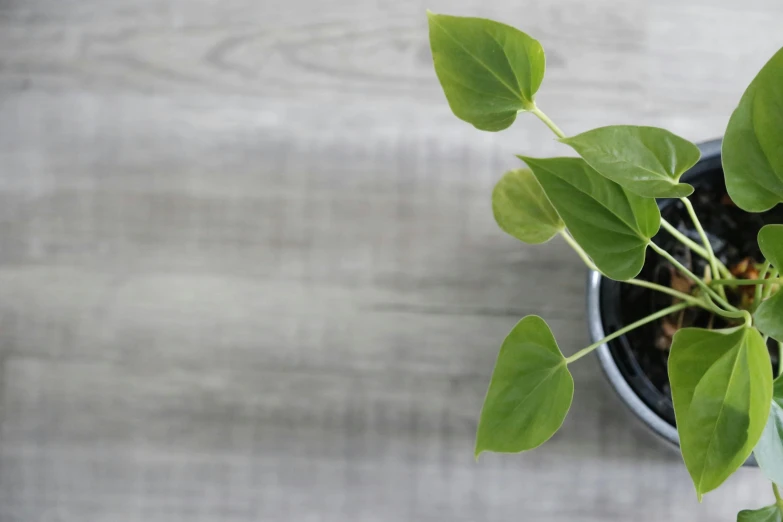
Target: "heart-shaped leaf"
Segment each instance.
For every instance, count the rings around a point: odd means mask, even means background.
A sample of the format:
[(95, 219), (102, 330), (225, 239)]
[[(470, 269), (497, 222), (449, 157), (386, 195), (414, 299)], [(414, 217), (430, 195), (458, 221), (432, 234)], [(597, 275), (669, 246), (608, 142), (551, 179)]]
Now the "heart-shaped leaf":
[(654, 199), (644, 198), (625, 190), (618, 184), (601, 175), (581, 158), (559, 158), (539, 159), (520, 156), (530, 167), (553, 205), (574, 238), (592, 259), (603, 274), (612, 279), (627, 280), (638, 275), (644, 263), (646, 249), (652, 237), (657, 233), (660, 226), (660, 212)]
[(482, 130), (497, 131), (507, 128), (514, 122), (519, 111), (527, 111), (534, 107), (534, 97), (543, 79), (545, 70), (545, 58), (543, 49), (539, 42), (521, 31), (507, 25), (480, 18), (459, 17), (428, 13), (431, 49), (436, 72), (452, 110), (456, 116)]
[(754, 450), (754, 455), (759, 466), (770, 480), (779, 484), (783, 484), (783, 379), (778, 378), (774, 381), (773, 394), (770, 413), (761, 437)]
[(783, 515), (777, 505), (773, 505), (755, 510), (743, 510), (738, 513), (737, 522), (783, 522)]
[(750, 212), (764, 212), (783, 201), (783, 119), (783, 48), (774, 55), (753, 80), (743, 95), (728, 124), (722, 147), (722, 160), (728, 194), (740, 208)]
[(507, 172), (495, 186), (492, 197), (493, 214), (501, 229), (512, 236), (526, 243), (537, 244), (546, 242), (562, 230), (565, 226), (535, 177), (529, 169), (519, 169)]
[(783, 225), (779, 224), (765, 225), (759, 232), (758, 237), (758, 243), (761, 251), (765, 258), (771, 262), (771, 264), (783, 272)]
[(772, 370), (766, 344), (757, 330), (745, 326), (726, 330), (708, 330), (696, 328), (681, 329), (674, 336), (668, 363), (673, 402), (683, 458), (696, 488), (698, 497), (718, 487), (748, 458), (761, 435), (769, 415), (772, 393)]
[(483, 451), (513, 453), (533, 449), (548, 440), (561, 426), (571, 405), (574, 387), (572, 376), (552, 334), (544, 320), (536, 316), (527, 316), (514, 327), (502, 344), (482, 410), (478, 427), (475, 453), (477, 457)]
[(679, 182), (681, 175), (695, 164), (700, 159), (700, 151), (696, 145), (664, 129), (652, 127), (619, 125), (594, 129), (560, 141), (570, 146), (591, 166), (601, 174), (632, 192), (641, 196), (655, 198), (676, 198), (685, 197), (693, 193), (693, 186)]

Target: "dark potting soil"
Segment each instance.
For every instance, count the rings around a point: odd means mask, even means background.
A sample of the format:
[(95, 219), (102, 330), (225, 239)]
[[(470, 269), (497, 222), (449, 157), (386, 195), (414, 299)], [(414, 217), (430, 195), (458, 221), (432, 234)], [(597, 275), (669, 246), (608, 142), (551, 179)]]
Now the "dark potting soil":
[[(731, 326), (706, 311), (694, 308), (686, 310), (679, 315), (651, 323), (608, 343), (614, 358), (626, 379), (635, 391), (650, 407), (671, 424), (675, 423), (667, 370), (667, 362), (672, 334), (680, 327), (694, 326), (719, 328)], [(757, 233), (762, 226), (771, 223), (783, 223), (783, 204), (764, 214), (750, 214), (736, 207), (727, 196), (722, 171), (716, 169), (690, 180), (697, 190), (690, 199), (718, 257), (730, 269), (750, 257), (756, 262), (762, 258), (757, 245)], [(672, 297), (640, 287), (615, 282), (604, 278), (601, 287), (602, 316), (605, 331), (609, 333), (671, 305)], [(667, 261), (649, 249), (646, 261), (639, 278), (688, 292), (689, 282), (680, 276)], [(696, 274), (704, 274), (708, 263), (662, 229), (654, 240)], [(668, 200), (662, 203), (662, 217), (700, 245), (701, 241), (681, 201)], [(771, 340), (769, 345), (773, 368), (779, 364), (776, 344)], [(753, 291), (748, 287), (728, 296), (736, 304), (741, 298), (740, 291)]]

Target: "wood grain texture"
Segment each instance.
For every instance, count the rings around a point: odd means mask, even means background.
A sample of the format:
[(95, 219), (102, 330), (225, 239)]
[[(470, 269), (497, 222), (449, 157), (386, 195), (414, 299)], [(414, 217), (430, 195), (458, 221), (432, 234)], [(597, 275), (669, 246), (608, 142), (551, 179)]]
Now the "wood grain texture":
[(779, 45), (783, 4), (775, 0), (622, 2), (618, 0), (490, 2), (477, 1), (253, 0), (0, 0), (0, 522), (175, 521), (588, 521), (733, 520), (737, 510), (769, 502), (768, 486), (757, 470), (743, 470), (699, 506), (681, 459), (638, 426), (613, 395), (592, 358), (575, 367), (575, 405), (561, 432), (540, 450), (520, 456), (471, 458), (475, 423), (495, 357), (504, 335), (523, 314), (539, 313), (550, 322), (564, 351), (572, 353), (587, 343), (582, 267), (565, 246), (555, 241), (533, 249), (497, 231), (489, 206), (490, 189), (504, 170), (518, 165), (512, 154), (566, 154), (540, 123), (524, 117), (504, 134), (481, 133), (451, 116), (431, 68), (424, 10), (495, 17), (539, 36), (548, 52), (549, 69), (538, 101), (568, 133), (610, 123), (657, 124), (696, 141), (720, 135), (747, 82)]

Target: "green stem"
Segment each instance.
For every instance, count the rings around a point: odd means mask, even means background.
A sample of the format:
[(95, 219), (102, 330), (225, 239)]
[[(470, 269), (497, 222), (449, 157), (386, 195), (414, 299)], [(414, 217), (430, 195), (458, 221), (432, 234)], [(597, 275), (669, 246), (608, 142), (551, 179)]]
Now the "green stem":
[(736, 312), (730, 312), (723, 310), (718, 307), (711, 301), (705, 298), (700, 298), (677, 291), (671, 288), (646, 281), (636, 279), (632, 279), (622, 282), (634, 285), (653, 289), (680, 299), (688, 303), (692, 306), (700, 307), (715, 314), (734, 319), (741, 319), (748, 323), (749, 318), (749, 314), (742, 311)]
[(778, 506), (783, 506), (783, 498), (781, 498), (781, 495), (777, 485), (773, 481), (772, 486), (773, 492)]
[[(708, 286), (705, 282), (693, 273), (666, 251), (653, 242), (651, 240), (650, 247), (654, 250), (696, 283), (704, 291), (718, 303), (726, 309), (732, 312), (739, 312), (738, 309), (729, 304), (729, 303)], [(722, 312), (721, 315), (728, 317), (730, 317)]]
[(567, 137), (560, 128), (544, 113), (536, 106), (534, 105), (530, 112), (536, 116), (551, 129), (557, 137), (563, 139)]
[(762, 300), (767, 299), (771, 295), (773, 288), (775, 280), (780, 283), (782, 281), (779, 279), (780, 275), (779, 271), (776, 268), (771, 274), (772, 277), (766, 280), (771, 283), (765, 284), (762, 297)]
[(707, 298), (703, 307), (718, 315), (728, 318), (744, 321), (746, 327), (752, 326), (752, 317), (750, 313), (744, 310), (732, 311), (727, 311), (717, 306), (717, 305)]
[[(701, 239), (708, 256), (708, 260), (712, 271), (712, 279), (719, 277), (720, 272), (719, 271), (714, 251), (709, 240), (691, 203), (686, 196), (679, 199), (685, 207)], [(725, 291), (723, 287), (719, 287), (718, 292), (722, 298), (726, 299)]]
[(666, 308), (656, 313), (639, 320), (607, 336), (603, 339), (577, 352), (573, 355), (567, 358), (566, 361), (569, 364), (583, 357), (602, 345), (614, 339), (623, 335), (628, 332), (646, 324), (666, 316), (672, 313), (682, 310), (691, 306), (689, 303), (680, 303)]
[(782, 281), (779, 279), (734, 279), (730, 280), (726, 279), (720, 279), (712, 281), (712, 285), (739, 286), (762, 286), (767, 283), (776, 283)]
[[(682, 233), (667, 221), (663, 218), (660, 223), (664, 229), (675, 238), (701, 257), (709, 261), (709, 253), (702, 247)], [(717, 267), (719, 271), (713, 274), (713, 277), (718, 277), (719, 274), (728, 279), (733, 277), (729, 270), (721, 261), (716, 258)]]
[(765, 288), (767, 276), (771, 266), (771, 263), (766, 260), (759, 275), (759, 279), (761, 282), (755, 289), (753, 307), (752, 309), (755, 311), (762, 301), (763, 297), (763, 292)]
[(572, 248), (579, 256), (588, 267), (590, 269), (594, 271), (599, 271), (593, 262), (586, 253), (576, 241), (570, 235), (565, 229), (560, 231), (560, 234), (564, 239)]
[(637, 279), (631, 279), (622, 282), (659, 291), (682, 300), (689, 303), (693, 306), (701, 307), (709, 310), (713, 310), (704, 300), (698, 298), (659, 284)]

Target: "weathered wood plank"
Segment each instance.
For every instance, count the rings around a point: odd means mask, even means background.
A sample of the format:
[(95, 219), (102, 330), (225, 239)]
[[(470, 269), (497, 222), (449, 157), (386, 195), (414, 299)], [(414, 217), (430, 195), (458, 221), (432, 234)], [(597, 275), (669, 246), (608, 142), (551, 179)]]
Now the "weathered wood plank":
[(549, 319), (565, 352), (574, 352), (587, 342), (583, 305), (583, 269), (567, 247), (558, 242), (527, 248), (498, 231), (489, 212), (489, 192), (503, 170), (519, 165), (513, 153), (566, 154), (541, 124), (526, 117), (505, 134), (481, 133), (451, 116), (431, 70), (423, 8), (502, 19), (536, 34), (548, 50), (549, 70), (539, 103), (569, 132), (616, 122), (662, 125), (695, 140), (718, 137), (748, 80), (777, 47), (782, 4), (774, 0), (735, 3), (700, 0), (631, 4), (614, 0), (530, 0), (516, 5), (471, 0), (422, 2), (190, 0), (86, 0), (78, 2), (0, 0), (0, 521), (207, 521), (586, 520), (731, 520), (737, 509), (768, 501), (767, 486), (756, 470), (745, 470), (699, 506), (680, 459), (636, 425), (605, 384), (594, 360), (577, 366), (574, 410), (551, 443), (528, 455), (471, 457), (476, 418), (500, 341), (521, 315), (536, 312)]
[(1, 464), (4, 474), (0, 494), (4, 512), (13, 520), (38, 520), (47, 513), (58, 513), (62, 520), (167, 520), (191, 517), (197, 520), (368, 520), (502, 520), (520, 513), (527, 519), (572, 520), (673, 519), (685, 512), (694, 520), (719, 520), (751, 497), (760, 497), (758, 489), (765, 482), (758, 472), (743, 471), (728, 484), (722, 495), (709, 497), (702, 507), (695, 504), (689, 478), (678, 458), (618, 414), (616, 402), (606, 400), (597, 378), (578, 379), (582, 391), (563, 430), (542, 450), (522, 457), (488, 455), (476, 464), (470, 456), (475, 415), (486, 378), (455, 379), (411, 374), (354, 374), (257, 372), (238, 367), (212, 371), (148, 364), (138, 366), (15, 358), (5, 362)]

